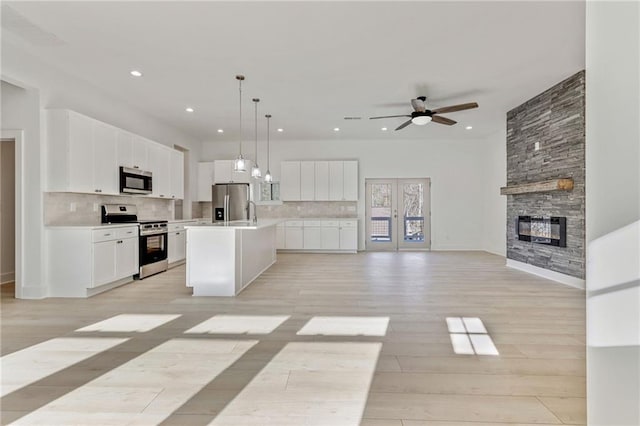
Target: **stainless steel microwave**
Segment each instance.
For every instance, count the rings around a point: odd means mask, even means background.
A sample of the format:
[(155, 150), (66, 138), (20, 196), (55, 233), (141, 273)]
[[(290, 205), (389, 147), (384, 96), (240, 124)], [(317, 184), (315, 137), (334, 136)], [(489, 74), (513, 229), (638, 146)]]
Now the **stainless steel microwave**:
[(119, 170), (120, 170), (120, 193), (139, 194), (152, 194), (152, 172), (148, 171), (143, 171), (139, 169), (120, 166)]

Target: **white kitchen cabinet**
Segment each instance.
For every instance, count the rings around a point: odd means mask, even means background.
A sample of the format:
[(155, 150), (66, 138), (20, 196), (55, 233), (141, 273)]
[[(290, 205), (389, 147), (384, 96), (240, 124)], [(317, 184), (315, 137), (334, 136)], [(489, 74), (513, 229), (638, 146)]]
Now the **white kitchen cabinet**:
[(197, 201), (208, 202), (212, 202), (212, 186), (214, 183), (214, 162), (199, 162), (198, 165)]
[(155, 143), (148, 146), (148, 163), (149, 169), (152, 173), (152, 197), (163, 198), (170, 198), (171, 190), (171, 177), (170, 175), (171, 149)]
[(171, 187), (170, 196), (173, 199), (184, 199), (184, 154), (177, 150), (170, 150), (170, 189)]
[(281, 164), (280, 188), (281, 201), (300, 201), (300, 161), (283, 161)]
[(214, 165), (214, 183), (250, 183), (250, 172), (252, 164), (250, 160), (245, 160), (246, 167), (247, 171), (243, 172), (234, 171), (234, 166), (235, 160), (215, 160)]
[(304, 220), (303, 223), (303, 248), (306, 250), (317, 250), (322, 248), (322, 222), (314, 220)]
[(357, 251), (358, 246), (357, 235), (358, 230), (357, 227), (357, 220), (340, 220), (340, 250)]
[(119, 170), (117, 166), (117, 137), (118, 133), (116, 128), (96, 121), (93, 126), (93, 174), (94, 192), (109, 194), (119, 194)]
[(47, 115), (47, 187), (47, 191), (118, 194), (118, 183), (116, 149), (117, 138), (112, 128), (93, 119), (68, 110), (48, 110)]
[(293, 250), (300, 250), (304, 248), (303, 221), (286, 221), (285, 224), (285, 248)]
[(133, 168), (133, 141), (134, 135), (121, 129), (117, 129), (117, 162), (119, 167), (124, 167)]
[(300, 201), (315, 201), (315, 161), (300, 161)]
[(281, 223), (276, 226), (276, 249), (285, 249), (285, 223)]
[(322, 237), (321, 248), (324, 250), (340, 250), (340, 235), (339, 220), (330, 220), (328, 221), (322, 221)]
[(357, 161), (329, 161), (329, 200), (334, 201), (358, 201), (358, 166)]
[(343, 199), (346, 201), (358, 201), (358, 188), (359, 184), (358, 177), (358, 161), (343, 161)]
[(116, 279), (116, 262), (117, 252), (116, 241), (109, 241), (97, 242), (93, 244), (93, 279), (89, 282), (88, 287), (91, 288), (117, 280)]
[(315, 201), (329, 201), (329, 161), (315, 161)]
[(46, 261), (46, 278), (50, 297), (87, 297), (105, 291), (132, 280), (134, 275), (139, 271), (138, 226), (113, 227), (109, 226), (99, 227), (48, 227), (46, 233), (47, 254)]
[(155, 143), (147, 140), (134, 134), (132, 142), (132, 148), (131, 167), (145, 171), (149, 171), (151, 168), (149, 164), (149, 147), (153, 146)]
[(185, 259), (186, 255), (186, 232), (184, 229), (181, 231), (170, 232), (168, 235), (168, 262), (171, 264)]

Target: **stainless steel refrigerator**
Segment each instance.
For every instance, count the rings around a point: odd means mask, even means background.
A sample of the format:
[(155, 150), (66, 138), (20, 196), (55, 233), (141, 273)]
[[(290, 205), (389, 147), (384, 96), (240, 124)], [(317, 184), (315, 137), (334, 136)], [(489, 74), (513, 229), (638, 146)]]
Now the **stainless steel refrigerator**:
[(227, 184), (216, 184), (212, 186), (212, 222), (219, 222), (241, 220), (249, 220), (250, 185), (245, 183), (229, 183)]

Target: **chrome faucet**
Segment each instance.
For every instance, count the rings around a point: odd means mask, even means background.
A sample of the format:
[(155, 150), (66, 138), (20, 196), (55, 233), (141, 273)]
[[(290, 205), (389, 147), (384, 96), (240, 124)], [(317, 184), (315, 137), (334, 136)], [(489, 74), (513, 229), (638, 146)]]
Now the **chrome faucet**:
[(257, 208), (256, 203), (250, 200), (248, 203), (248, 207), (247, 208), (249, 214), (250, 212), (250, 207), (252, 204), (254, 208), (253, 212), (254, 212), (253, 218), (252, 220), (254, 224), (257, 224)]

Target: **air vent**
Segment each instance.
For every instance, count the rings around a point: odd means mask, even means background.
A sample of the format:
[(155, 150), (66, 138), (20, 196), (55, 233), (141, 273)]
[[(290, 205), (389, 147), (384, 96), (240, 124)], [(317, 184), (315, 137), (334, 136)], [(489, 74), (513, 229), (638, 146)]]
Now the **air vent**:
[(347, 120), (360, 120), (363, 118), (361, 117), (345, 116), (344, 119)]
[(37, 46), (48, 47), (59, 46), (67, 44), (54, 34), (46, 31), (32, 22), (12, 8), (6, 5), (2, 5), (1, 11), (2, 15), (1, 19), (2, 29), (10, 32), (30, 43)]

